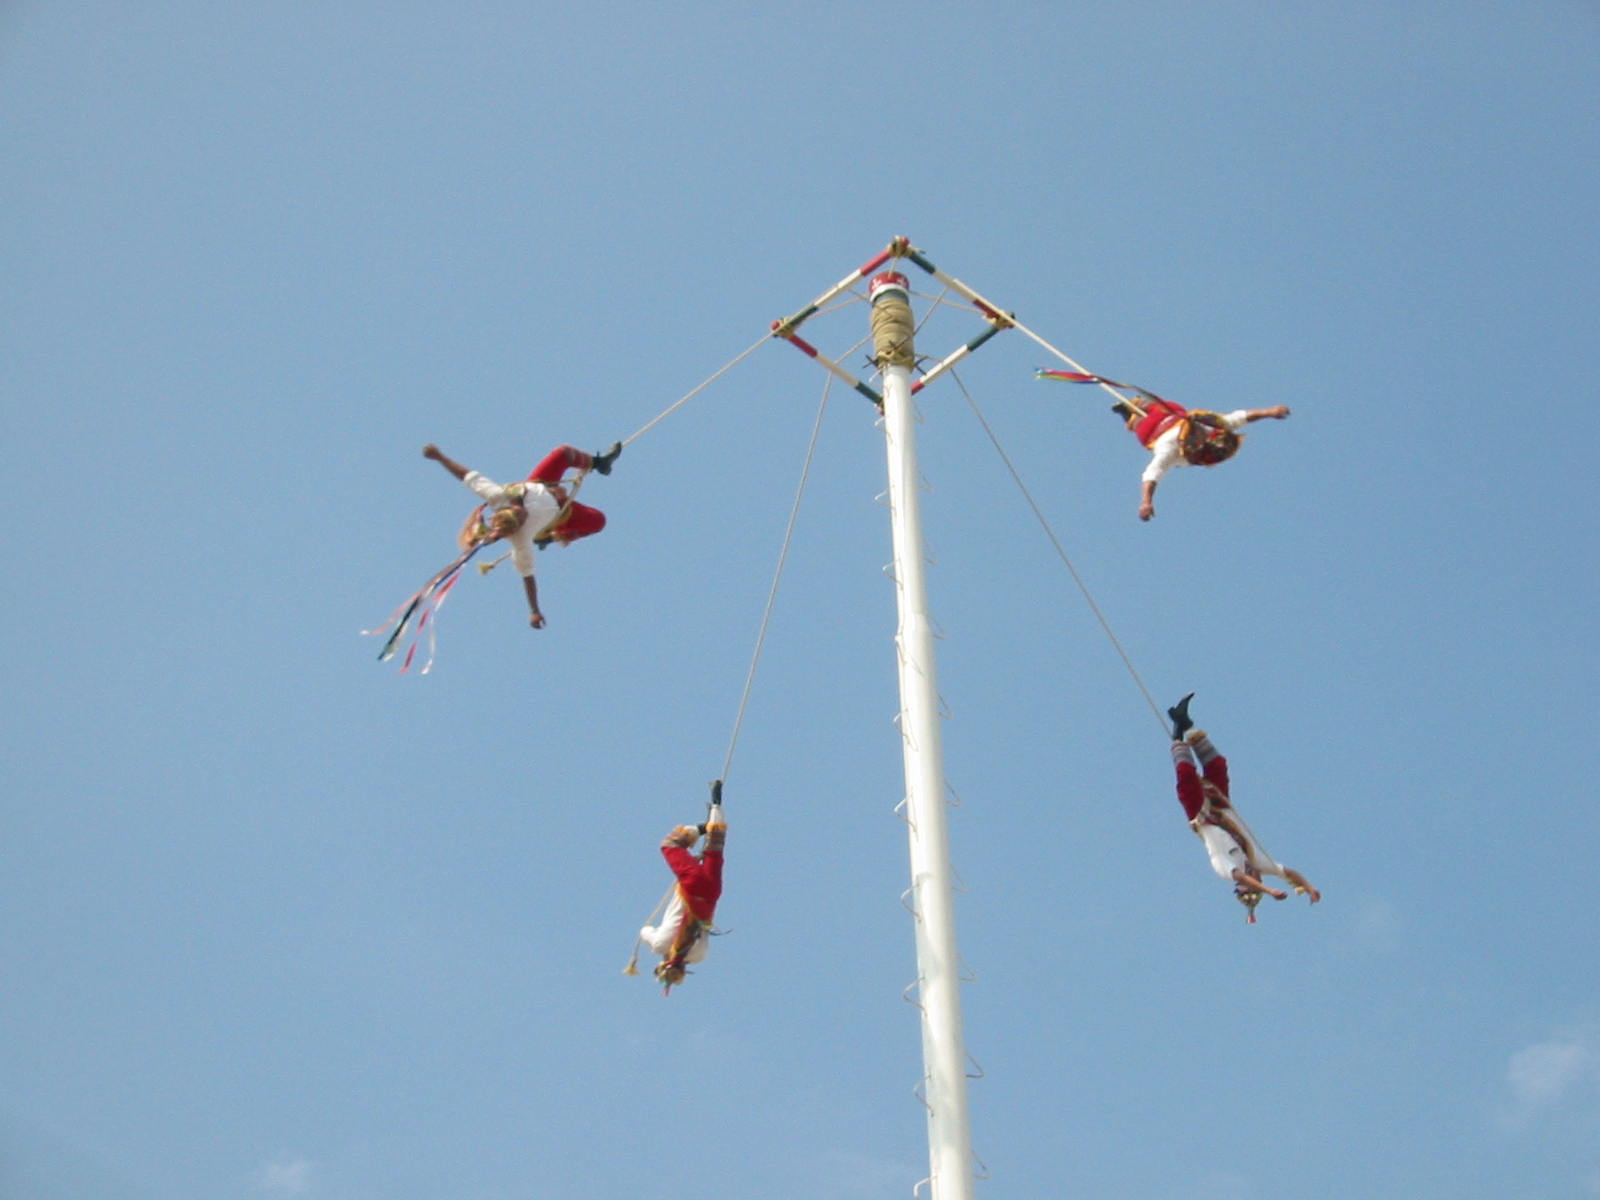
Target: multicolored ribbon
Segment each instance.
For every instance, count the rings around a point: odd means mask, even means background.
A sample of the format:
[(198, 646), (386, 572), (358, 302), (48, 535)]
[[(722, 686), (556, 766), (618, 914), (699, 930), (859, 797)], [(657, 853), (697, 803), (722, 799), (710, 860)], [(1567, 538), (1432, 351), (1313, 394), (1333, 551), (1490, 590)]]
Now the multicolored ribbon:
[(437, 615), (468, 562), (488, 542), (476, 541), (448, 566), (438, 572), (420, 589), (401, 605), (376, 629), (361, 631), (365, 635), (378, 635), (394, 626), (379, 655), (379, 662), (392, 659), (415, 618), (415, 634), (404, 658), (400, 673), (406, 673), (411, 665), (424, 630), (428, 632), (429, 648), (427, 659), (420, 673), (429, 673), (435, 655)]
[(1040, 368), (1036, 370), (1036, 378), (1083, 384), (1098, 384), (1130, 391), (1155, 402), (1168, 403), (1154, 393), (1137, 386), (1112, 380), (1105, 377), (1089, 373)]

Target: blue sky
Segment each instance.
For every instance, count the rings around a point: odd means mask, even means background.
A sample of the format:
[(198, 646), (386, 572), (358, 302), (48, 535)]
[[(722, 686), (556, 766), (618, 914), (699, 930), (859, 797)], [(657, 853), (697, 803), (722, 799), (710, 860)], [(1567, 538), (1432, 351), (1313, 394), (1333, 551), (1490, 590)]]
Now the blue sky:
[[(604, 535), (540, 559), (547, 630), (529, 631), (513, 576), (467, 577), (444, 612), (433, 673), (401, 676), (359, 635), (444, 561), (471, 496), (417, 453), (425, 441), (504, 479), (562, 440), (593, 449), (634, 433), (899, 234), (1089, 368), (1206, 409), (1291, 403), (1225, 468), (1170, 477), (1149, 526), (1135, 519), (1141, 454), (1093, 390), (1033, 381), (1048, 356), (1015, 331), (992, 340), (959, 374), (1161, 706), (1194, 689), (1196, 715), (1233, 760), (1235, 801), (1271, 849), (1323, 887), (1322, 905), (1274, 904), (1251, 929), (1180, 820), (1163, 734), (951, 379), (921, 396), (923, 458), (959, 902), (981, 1195), (1295, 1200), (1600, 1196), (1600, 1030), (1592, 897), (1596, 519), (1588, 439), (1600, 256), (1600, 12), (1591, 3), (848, 6), (12, 2), (0, 10), (0, 395), (7, 434), (5, 780), (0, 869), (0, 1194), (33, 1200), (633, 1200), (682, 1195), (797, 1200), (908, 1195), (926, 1168), (905, 861), (882, 440), (862, 399), (835, 387), (729, 775), (728, 937), (672, 997), (618, 971), (667, 878), (654, 848), (722, 769), (825, 374), (786, 346), (768, 343), (637, 440), (583, 495), (611, 516)], [(854, 304), (807, 326), (819, 347), (859, 365), (866, 313)], [(941, 309), (918, 348), (941, 356), (980, 327)]]

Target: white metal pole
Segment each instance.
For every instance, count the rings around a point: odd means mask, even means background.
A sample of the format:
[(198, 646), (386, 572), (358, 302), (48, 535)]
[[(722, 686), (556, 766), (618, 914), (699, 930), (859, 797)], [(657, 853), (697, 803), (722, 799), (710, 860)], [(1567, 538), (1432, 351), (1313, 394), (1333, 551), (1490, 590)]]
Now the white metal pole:
[(973, 1174), (954, 911), (933, 629), (928, 609), (910, 370), (904, 366), (882, 367), (894, 565), (899, 614), (897, 639), (903, 747), (918, 971), (917, 997), (921, 1008), (932, 1200), (972, 1200)]

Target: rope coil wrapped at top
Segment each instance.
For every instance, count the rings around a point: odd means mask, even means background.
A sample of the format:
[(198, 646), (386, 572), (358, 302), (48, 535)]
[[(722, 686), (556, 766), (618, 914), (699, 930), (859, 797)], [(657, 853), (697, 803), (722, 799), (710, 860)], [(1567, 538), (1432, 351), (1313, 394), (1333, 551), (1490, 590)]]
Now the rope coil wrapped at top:
[(873, 278), (869, 290), (872, 306), (870, 323), (874, 346), (874, 361), (880, 370), (890, 366), (910, 368), (915, 364), (914, 339), (915, 324), (909, 303), (909, 284), (905, 277), (895, 272), (886, 272)]

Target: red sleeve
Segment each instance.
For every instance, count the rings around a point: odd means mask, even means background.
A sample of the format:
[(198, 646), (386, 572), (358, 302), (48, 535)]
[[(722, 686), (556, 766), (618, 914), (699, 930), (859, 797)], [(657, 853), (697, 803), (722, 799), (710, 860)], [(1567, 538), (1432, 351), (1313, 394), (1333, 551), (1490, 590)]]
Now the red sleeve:
[(719, 851), (706, 851), (702, 858), (697, 859), (685, 848), (674, 846), (663, 846), (662, 853), (678, 880), (679, 885), (695, 918), (708, 922), (712, 919), (722, 888), (723, 853)]
[(683, 847), (674, 845), (662, 845), (661, 850), (662, 855), (680, 883), (686, 884), (697, 872), (699, 863), (690, 851)]
[(1176, 763), (1176, 788), (1178, 797), (1188, 819), (1192, 821), (1201, 811), (1204, 801), (1204, 795), (1199, 775), (1192, 763), (1187, 761)]

